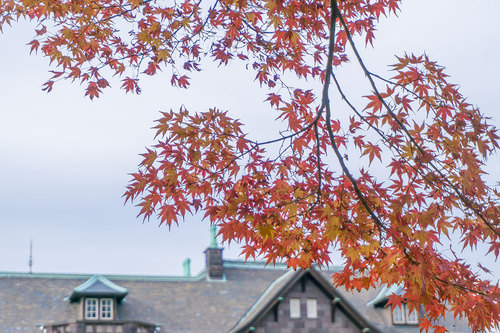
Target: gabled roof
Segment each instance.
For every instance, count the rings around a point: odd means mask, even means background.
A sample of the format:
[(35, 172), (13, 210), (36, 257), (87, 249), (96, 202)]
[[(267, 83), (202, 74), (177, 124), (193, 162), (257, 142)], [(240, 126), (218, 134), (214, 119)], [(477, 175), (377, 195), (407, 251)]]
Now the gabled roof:
[(284, 289), (283, 287), (296, 275), (298, 271), (290, 270), (272, 282), (269, 286), (264, 292), (229, 332), (230, 333), (239, 331), (245, 328), (247, 328), (263, 314), (266, 312), (265, 310), (270, 308), (278, 302), (279, 300), (280, 291)]
[(100, 275), (94, 275), (84, 283), (75, 288), (71, 294), (70, 299), (72, 302), (77, 301), (81, 298), (85, 296), (91, 296), (100, 297), (104, 296), (111, 297), (115, 297), (119, 302), (128, 294), (128, 290), (112, 282), (106, 278)]
[(282, 298), (281, 296), (285, 294), (297, 283), (304, 277), (308, 276), (322, 289), (325, 294), (329, 296), (346, 315), (361, 329), (368, 328), (370, 333), (377, 333), (381, 332), (366, 320), (346, 301), (344, 297), (331, 286), (330, 282), (325, 279), (315, 268), (304, 270), (300, 269), (295, 271), (291, 270), (284, 274), (273, 282), (269, 286), (247, 312), (228, 333), (238, 333), (245, 332), (267, 314)]

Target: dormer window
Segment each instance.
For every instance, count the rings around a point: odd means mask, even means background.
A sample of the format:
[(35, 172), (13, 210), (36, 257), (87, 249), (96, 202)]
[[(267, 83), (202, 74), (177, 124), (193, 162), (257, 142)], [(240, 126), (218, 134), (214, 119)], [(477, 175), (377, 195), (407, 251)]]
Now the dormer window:
[(109, 298), (86, 298), (84, 305), (84, 313), (85, 319), (90, 320), (113, 320), (113, 299)]
[(392, 314), (393, 324), (403, 325), (407, 324), (408, 325), (416, 325), (420, 322), (419, 321), (418, 311), (415, 310), (410, 312), (409, 306), (406, 305), (408, 304), (401, 304), (401, 306), (400, 307), (396, 306), (392, 307)]
[(117, 285), (103, 276), (95, 275), (84, 283), (74, 289), (70, 297), (70, 301), (73, 303), (81, 303), (81, 318), (92, 321), (110, 321), (115, 320), (118, 316), (116, 312), (118, 310), (117, 307), (123, 300), (128, 293), (127, 289)]
[[(403, 303), (399, 306), (391, 306), (392, 314), (392, 323), (395, 325), (419, 325), (419, 312), (418, 308), (411, 311), (409, 306), (405, 303)], [(391, 295), (397, 295), (401, 297), (404, 295), (404, 284), (395, 284), (389, 286), (385, 285), (382, 287), (374, 299), (367, 303), (368, 306), (373, 306), (376, 308), (383, 308), (387, 305)]]

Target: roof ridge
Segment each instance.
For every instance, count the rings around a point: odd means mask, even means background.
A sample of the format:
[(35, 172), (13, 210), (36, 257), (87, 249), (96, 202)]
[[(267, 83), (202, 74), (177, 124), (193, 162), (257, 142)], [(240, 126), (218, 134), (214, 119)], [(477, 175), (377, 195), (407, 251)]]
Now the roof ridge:
[(74, 292), (85, 292), (85, 291), (96, 283), (99, 282), (103, 284), (107, 287), (114, 291), (122, 293), (124, 292), (128, 292), (127, 289), (120, 286), (114, 283), (104, 276), (99, 274), (95, 274), (97, 275), (94, 275), (85, 282), (75, 288), (74, 287)]
[(274, 270), (278, 269), (281, 270), (286, 270), (290, 267), (285, 263), (279, 262), (273, 263), (269, 263), (265, 261), (247, 261), (239, 259), (224, 259), (223, 264), (224, 268), (236, 268), (259, 269), (267, 269)]
[(204, 278), (206, 273), (204, 268), (198, 275), (187, 277), (181, 275), (177, 276), (159, 275), (132, 275), (110, 274), (97, 274), (75, 273), (35, 273), (13, 272), (0, 272), (0, 278), (45, 278), (74, 279), (89, 279), (97, 275), (104, 277), (109, 280), (133, 280), (156, 281), (196, 281)]

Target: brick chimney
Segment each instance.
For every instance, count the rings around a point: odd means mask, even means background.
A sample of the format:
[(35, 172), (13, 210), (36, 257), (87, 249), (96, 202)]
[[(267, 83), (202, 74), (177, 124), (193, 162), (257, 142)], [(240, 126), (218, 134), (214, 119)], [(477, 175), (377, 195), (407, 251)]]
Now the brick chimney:
[(206, 258), (206, 266), (207, 278), (211, 280), (223, 280), (223, 264), (222, 253), (223, 249), (218, 247), (216, 236), (216, 227), (211, 225), (210, 230), (211, 241), (209, 247), (205, 250)]

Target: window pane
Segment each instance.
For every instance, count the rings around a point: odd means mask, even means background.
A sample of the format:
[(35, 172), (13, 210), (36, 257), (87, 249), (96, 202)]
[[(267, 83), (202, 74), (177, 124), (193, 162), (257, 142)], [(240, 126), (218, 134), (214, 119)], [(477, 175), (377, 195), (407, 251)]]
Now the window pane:
[(296, 298), (291, 298), (290, 301), (290, 317), (293, 318), (300, 318), (301, 314), (300, 313), (300, 299)]
[(419, 324), (418, 311), (415, 310), (411, 312), (409, 312), (409, 307), (405, 305), (406, 315), (406, 320), (408, 324)]
[(97, 308), (98, 304), (97, 303), (97, 299), (93, 298), (87, 298), (85, 301), (85, 318), (88, 319), (97, 319)]
[(405, 323), (404, 310), (404, 306), (402, 303), (401, 307), (393, 306), (392, 309), (392, 313), (393, 323), (398, 324), (403, 324)]
[(307, 318), (316, 318), (318, 317), (317, 310), (317, 300), (315, 299), (307, 299), (306, 305), (307, 313)]

